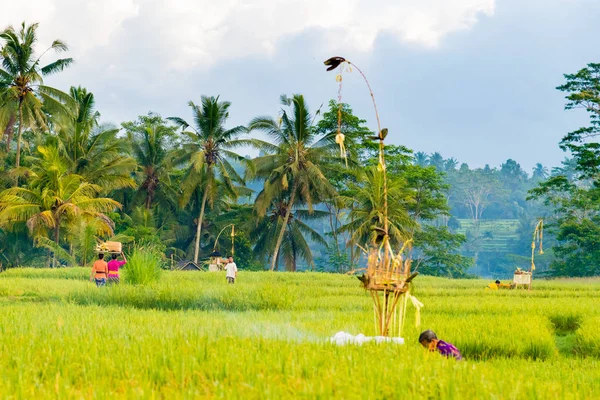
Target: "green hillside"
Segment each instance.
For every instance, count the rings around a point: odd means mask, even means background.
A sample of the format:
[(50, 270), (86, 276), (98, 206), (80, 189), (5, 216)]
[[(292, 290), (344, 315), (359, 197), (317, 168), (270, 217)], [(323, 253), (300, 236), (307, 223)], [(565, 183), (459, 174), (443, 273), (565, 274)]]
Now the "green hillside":
[[(519, 219), (498, 219), (494, 220), (479, 220), (482, 245), (482, 251), (499, 252), (508, 251), (508, 248), (511, 242), (518, 239)], [(458, 219), (460, 226), (457, 230), (457, 232), (466, 235), (468, 231), (473, 231), (475, 221), (471, 219)]]

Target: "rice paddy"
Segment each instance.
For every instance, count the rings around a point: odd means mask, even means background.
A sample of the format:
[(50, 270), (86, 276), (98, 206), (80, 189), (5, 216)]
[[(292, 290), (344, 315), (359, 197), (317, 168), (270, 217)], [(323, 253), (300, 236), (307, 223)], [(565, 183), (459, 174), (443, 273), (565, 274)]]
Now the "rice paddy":
[[(143, 286), (126, 285), (98, 288), (89, 282), (89, 269), (78, 268), (47, 270), (22, 268), (0, 273), (0, 397), (8, 399), (49, 398), (73, 399), (86, 398), (203, 398), (258, 399), (302, 398), (313, 399), (340, 398), (530, 399), (541, 398), (582, 399), (597, 398), (600, 391), (600, 316), (598, 280), (534, 281), (534, 290), (485, 291), (486, 281), (417, 277), (414, 293), (424, 304), (420, 328), (415, 327), (411, 307), (404, 331), (406, 345), (382, 344), (336, 346), (327, 342), (337, 331), (374, 335), (372, 302), (353, 276), (313, 273), (240, 272), (235, 285), (227, 285), (222, 273), (164, 272), (159, 282)], [(417, 342), (419, 331), (429, 328), (461, 349), (466, 361), (456, 362), (425, 351)]]

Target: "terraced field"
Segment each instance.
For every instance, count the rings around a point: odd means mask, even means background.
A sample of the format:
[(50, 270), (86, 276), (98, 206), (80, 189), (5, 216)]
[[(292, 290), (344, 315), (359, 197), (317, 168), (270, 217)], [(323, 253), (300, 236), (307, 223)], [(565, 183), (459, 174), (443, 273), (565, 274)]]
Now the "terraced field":
[[(519, 225), (519, 219), (500, 219), (498, 220), (480, 220), (480, 234), (483, 239), (482, 242), (482, 251), (489, 252), (498, 252), (507, 251), (510, 241), (518, 239), (517, 232)], [(466, 234), (466, 232), (474, 228), (474, 220), (470, 219), (459, 219), (460, 227), (457, 231), (459, 233)]]

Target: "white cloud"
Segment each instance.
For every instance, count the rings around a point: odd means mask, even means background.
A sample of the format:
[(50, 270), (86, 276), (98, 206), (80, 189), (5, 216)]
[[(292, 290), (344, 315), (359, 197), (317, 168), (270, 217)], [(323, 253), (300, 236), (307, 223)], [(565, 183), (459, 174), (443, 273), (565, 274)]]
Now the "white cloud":
[(41, 27), (38, 31), (41, 47), (58, 38), (67, 42), (76, 54), (100, 45), (105, 45), (110, 43), (112, 36), (124, 21), (137, 15), (140, 5), (134, 0), (29, 0), (20, 2), (13, 1), (3, 4), (3, 12), (0, 16), (0, 28), (10, 25), (16, 28), (24, 21), (28, 23), (39, 22)]
[(29, 0), (25, 2), (10, 2), (5, 5), (0, 20), (0, 26), (36, 21), (41, 23), (40, 36), (43, 43), (58, 37), (68, 42), (75, 57), (100, 46), (108, 45), (123, 49), (152, 47), (161, 53), (161, 66), (176, 70), (211, 66), (218, 62), (253, 55), (271, 55), (276, 51), (279, 40), (302, 32), (308, 29), (318, 29), (323, 35), (322, 48), (328, 51), (358, 50), (369, 51), (380, 33), (384, 32), (394, 35), (398, 40), (430, 47), (436, 47), (447, 34), (472, 27), (480, 15), (493, 15), (495, 0), (219, 0)]

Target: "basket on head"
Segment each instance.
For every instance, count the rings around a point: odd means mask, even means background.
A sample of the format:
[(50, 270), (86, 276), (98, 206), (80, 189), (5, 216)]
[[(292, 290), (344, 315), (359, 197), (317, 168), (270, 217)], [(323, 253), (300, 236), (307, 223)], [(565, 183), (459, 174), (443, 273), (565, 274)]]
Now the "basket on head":
[(122, 251), (122, 244), (119, 242), (108, 241), (97, 245), (95, 251), (101, 253), (99, 252), (112, 253), (121, 253)]

